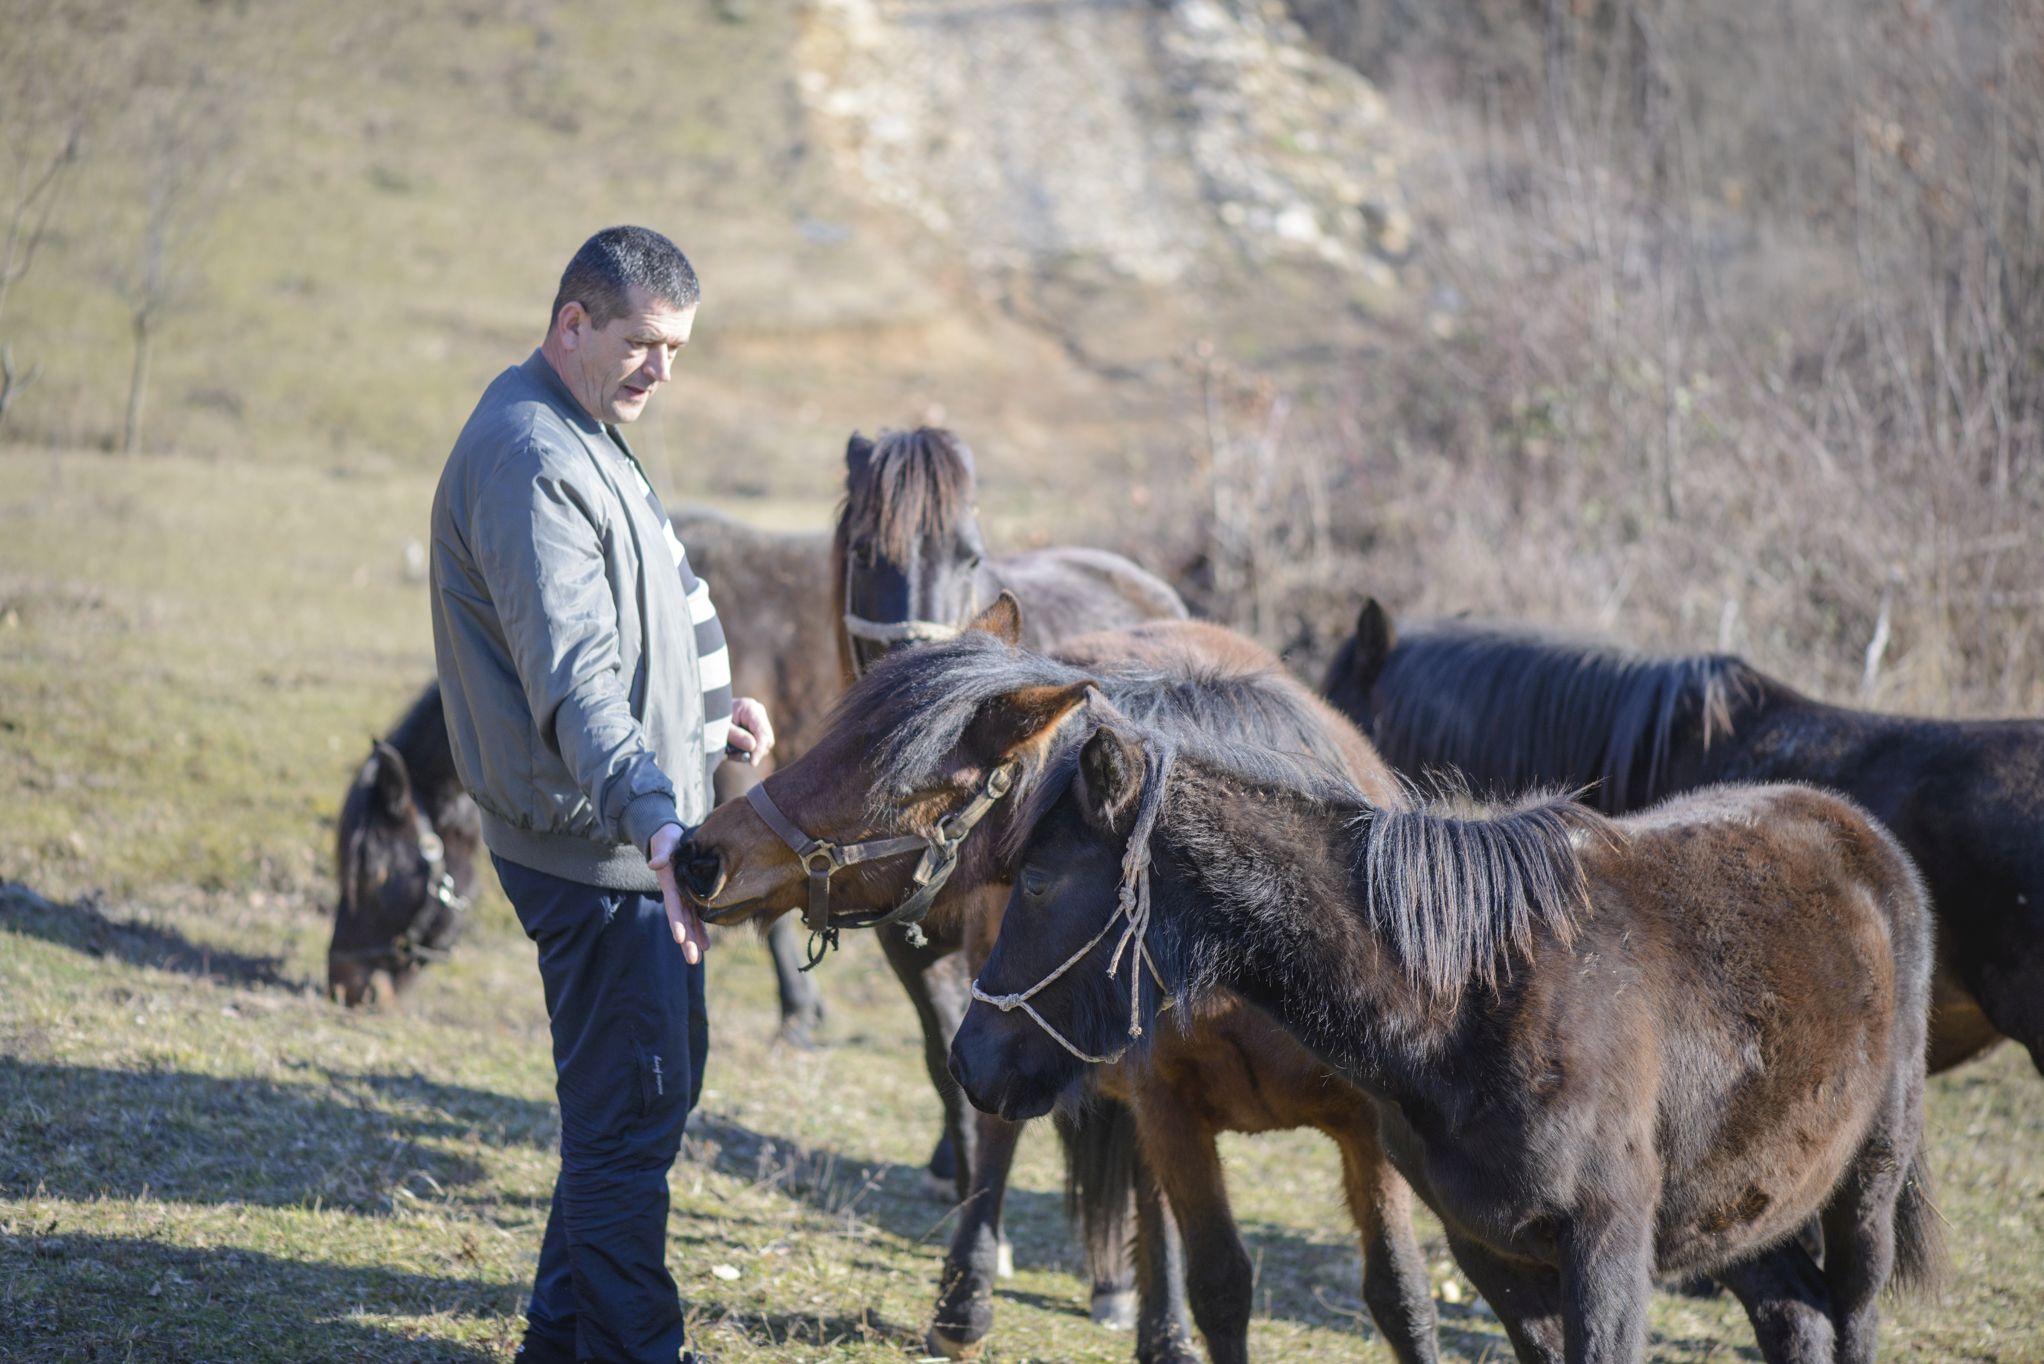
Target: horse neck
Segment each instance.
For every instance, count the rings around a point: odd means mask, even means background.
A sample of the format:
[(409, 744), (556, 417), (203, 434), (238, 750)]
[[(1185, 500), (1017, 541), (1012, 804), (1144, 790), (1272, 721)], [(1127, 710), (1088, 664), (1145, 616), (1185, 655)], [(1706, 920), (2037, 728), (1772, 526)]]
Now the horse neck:
[(1367, 818), (1358, 821), (1355, 809), (1330, 809), (1291, 793), (1258, 791), (1254, 803), (1226, 812), (1215, 802), (1193, 813), (1191, 838), (1176, 819), (1158, 838), (1164, 842), (1155, 891), (1156, 912), (1173, 938), (1188, 985), (1195, 993), (1216, 986), (1234, 991), (1275, 1015), (1296, 1039), (1351, 1082), (1378, 1093), (1403, 1093), (1412, 1083), (1414, 1043), (1441, 1020), (1426, 1018), (1426, 1009), (1368, 926), (1359, 875)]
[(1890, 715), (1817, 701), (1785, 687), (1777, 687), (1737, 722), (1730, 736), (1713, 744), (1704, 757), (1700, 779), (1688, 785), (1727, 781), (1790, 780), (1847, 789), (1869, 744), (1910, 734), (1931, 734), (1952, 728), (1952, 722)]

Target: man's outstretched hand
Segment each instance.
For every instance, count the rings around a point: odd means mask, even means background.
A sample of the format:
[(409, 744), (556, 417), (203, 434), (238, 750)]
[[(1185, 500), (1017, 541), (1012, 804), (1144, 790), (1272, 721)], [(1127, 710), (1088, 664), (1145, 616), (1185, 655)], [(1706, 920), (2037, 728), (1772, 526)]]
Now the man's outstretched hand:
[(682, 895), (673, 865), (674, 854), (685, 838), (681, 825), (669, 823), (657, 829), (649, 841), (648, 865), (656, 874), (672, 933), (689, 965), (698, 964), (707, 945), (706, 931), (691, 902)]

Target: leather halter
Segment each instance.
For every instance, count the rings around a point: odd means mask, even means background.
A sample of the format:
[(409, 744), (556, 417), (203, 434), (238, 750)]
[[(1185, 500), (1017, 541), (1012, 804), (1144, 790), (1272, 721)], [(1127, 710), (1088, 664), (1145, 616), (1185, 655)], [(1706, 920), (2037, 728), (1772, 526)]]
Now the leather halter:
[(445, 842), (417, 815), (419, 847), (426, 863), (428, 890), (405, 928), (387, 945), (329, 951), (329, 958), (341, 961), (382, 961), (388, 959), (401, 968), (450, 958), (450, 948), (430, 945), (425, 938), (440, 909), (448, 911), (457, 921), (471, 909), (471, 899), (458, 893), (454, 879), (445, 864)]
[[(935, 832), (841, 844), (807, 835), (774, 804), (762, 781), (747, 792), (746, 800), (803, 865), (808, 877), (808, 899), (803, 918), (812, 935), (833, 942), (836, 931), (844, 927), (880, 927), (898, 922), (909, 926), (911, 942), (921, 945), (920, 922), (959, 863), (961, 845), (970, 832), (1013, 787), (1020, 765), (1011, 759), (992, 768), (968, 803), (939, 821)], [(835, 870), (919, 850), (923, 855), (910, 876), (915, 889), (895, 907), (869, 916), (834, 920), (829, 909), (829, 880)], [(812, 965), (822, 954), (812, 945)]]

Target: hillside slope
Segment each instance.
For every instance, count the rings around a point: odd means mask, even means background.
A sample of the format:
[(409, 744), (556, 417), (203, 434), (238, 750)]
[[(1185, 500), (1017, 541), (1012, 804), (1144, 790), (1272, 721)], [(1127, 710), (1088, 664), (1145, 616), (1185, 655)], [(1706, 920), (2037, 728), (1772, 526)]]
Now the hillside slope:
[[(806, 5), (670, 6), (624, 18), (565, 18), (545, 5), (504, 5), (428, 4), (409, 14), (174, 6), (43, 21), (56, 67), (127, 92), (87, 139), (43, 256), (0, 316), (0, 337), (43, 372), (11, 413), (5, 438), (68, 447), (117, 440), (131, 345), (121, 282), (135, 273), (146, 203), (165, 183), (202, 183), (178, 250), (186, 285), (160, 325), (144, 446), (358, 465), (435, 463), (483, 380), (537, 339), (559, 263), (589, 229), (621, 219), (659, 224), (691, 251), (706, 283), (698, 345), (644, 439), (656, 468), (687, 492), (815, 492), (849, 429), (943, 417), (1020, 464), (1179, 449), (1186, 433), (1169, 420), (1189, 392), (1179, 359), (1201, 340), (1280, 369), (1319, 366), (1398, 298), (1390, 257), (1403, 247), (1395, 131), (1366, 82), (1311, 52), (1277, 6), (1204, 0), (997, 4), (982, 0), (814, 0)], [(224, 147), (165, 161), (162, 120), (202, 97)]]

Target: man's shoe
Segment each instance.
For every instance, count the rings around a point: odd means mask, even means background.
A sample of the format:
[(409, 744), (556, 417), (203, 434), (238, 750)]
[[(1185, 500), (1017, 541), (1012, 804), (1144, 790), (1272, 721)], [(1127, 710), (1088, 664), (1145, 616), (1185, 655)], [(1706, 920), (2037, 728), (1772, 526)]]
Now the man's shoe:
[(544, 1337), (535, 1335), (528, 1331), (513, 1357), (514, 1364), (579, 1364), (572, 1345), (564, 1347)]

